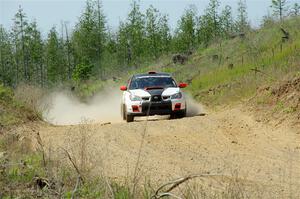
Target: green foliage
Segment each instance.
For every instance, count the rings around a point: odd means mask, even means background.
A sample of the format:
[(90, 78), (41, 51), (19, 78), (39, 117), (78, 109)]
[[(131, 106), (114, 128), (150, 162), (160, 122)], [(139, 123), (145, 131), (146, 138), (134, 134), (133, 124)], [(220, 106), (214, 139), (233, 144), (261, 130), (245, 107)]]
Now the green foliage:
[[(14, 22), (14, 26), (12, 31), (13, 39), (16, 49), (15, 56), (17, 57), (15, 58), (16, 64), (16, 72), (17, 74), (15, 82), (17, 83), (22, 80), (28, 81), (29, 77), (28, 58), (26, 50), (27, 50), (27, 46), (25, 40), (26, 39), (25, 30), (28, 25), (27, 17), (26, 16), (21, 7), (19, 7), (18, 11), (15, 16)], [(23, 76), (19, 76), (19, 72), (24, 74)]]
[(270, 15), (267, 15), (263, 16), (263, 17), (261, 25), (262, 28), (266, 27), (270, 27), (270, 26), (274, 25), (275, 21), (273, 17)]
[[(171, 33), (168, 16), (151, 6), (144, 12), (140, 9), (139, 1), (133, 1), (130, 10), (126, 19), (120, 22), (119, 29), (115, 33), (107, 28), (106, 18), (102, 10), (101, 0), (87, 0), (85, 7), (73, 32), (68, 32), (67, 22), (62, 22), (62, 31), (58, 33), (55, 27), (50, 30), (47, 38), (44, 42), (36, 22), (29, 23), (21, 7), (16, 13), (14, 27), (10, 33), (1, 27), (0, 32), (1, 58), (0, 56), (1, 72), (0, 79), (5, 85), (16, 86), (24, 81), (43, 86), (53, 86), (59, 83), (63, 83), (72, 79), (77, 81), (92, 78), (105, 80), (120, 71), (138, 69), (143, 65), (159, 59), (163, 55), (169, 55), (173, 53), (188, 53), (195, 50), (200, 46), (204, 46), (223, 38), (228, 38), (235, 32), (231, 8), (227, 5), (222, 13), (218, 13), (220, 4), (218, 0), (211, 0), (203, 16), (198, 16), (196, 6), (191, 6), (187, 9), (178, 22), (178, 26), (174, 34)], [(89, 64), (85, 64), (87, 59)]]
[(61, 44), (59, 41), (58, 34), (54, 26), (50, 31), (47, 42), (46, 46), (46, 50), (47, 68), (47, 79), (49, 83), (55, 83), (60, 81), (64, 81), (66, 72), (65, 69), (65, 61), (62, 53), (61, 52)]
[(219, 35), (220, 25), (220, 21), (218, 13), (218, 10), (220, 5), (220, 1), (218, 0), (210, 0), (209, 5), (206, 11), (206, 15), (208, 16), (208, 22), (212, 28), (212, 30), (211, 34), (215, 36), (213, 37), (217, 37)]
[(85, 9), (83, 13), (80, 18), (75, 30), (72, 36), (72, 44), (74, 51), (74, 58), (76, 63), (80, 63), (83, 62), (83, 59), (88, 59), (92, 63), (94, 63), (95, 68), (91, 68), (95, 75), (96, 73), (101, 74), (102, 70), (103, 63), (102, 62), (105, 50), (105, 46), (107, 41), (106, 20), (102, 10), (100, 1), (91, 0), (87, 0)]
[(25, 31), (26, 35), (26, 42), (28, 45), (27, 49), (27, 53), (30, 55), (28, 59), (29, 69), (28, 73), (29, 79), (32, 83), (43, 85), (45, 77), (44, 76), (44, 59), (43, 55), (44, 51), (44, 44), (40, 33), (37, 26), (37, 23), (34, 21), (27, 26)]
[(222, 23), (227, 23), (224, 21), (225, 22), (221, 21), (226, 19), (220, 17), (218, 12), (220, 4), (221, 3), (217, 0), (210, 0), (209, 6), (207, 8), (204, 15), (199, 17), (198, 23), (197, 32), (198, 43), (201, 44), (201, 43), (205, 45), (206, 47), (211, 41), (216, 40), (219, 36), (224, 35), (221, 29)]
[(4, 86), (0, 84), (0, 101), (9, 102), (11, 102), (13, 98), (13, 94), (12, 90), (6, 87), (4, 87)]
[(76, 66), (73, 73), (73, 77), (72, 75), (73, 80), (77, 81), (86, 80), (90, 78), (91, 76), (92, 71), (93, 67), (93, 65), (87, 62), (83, 63), (81, 63)]
[[(300, 60), (298, 50), (300, 45), (299, 34), (296, 30), (296, 24), (299, 23), (299, 19), (295, 18), (285, 22), (285, 29), (289, 31), (291, 37), (296, 38), (292, 41), (282, 43), (281, 39), (282, 35), (280, 31), (280, 23), (274, 23), (254, 33), (250, 33), (243, 39), (236, 39), (222, 42), (221, 45), (213, 45), (208, 48), (201, 51), (201, 58), (195, 63), (190, 63), (191, 69), (186, 69), (175, 72), (181, 75), (180, 76), (184, 75), (184, 79), (191, 79), (189, 74), (194, 66), (193, 71), (198, 70), (201, 72), (197, 75), (192, 77), (192, 83), (189, 90), (203, 102), (213, 103), (223, 103), (230, 100), (233, 101), (253, 95), (257, 88), (257, 85), (263, 82), (268, 83), (272, 82), (290, 72), (297, 71), (297, 64)], [(217, 53), (222, 59), (215, 62), (210, 58)], [(256, 68), (264, 73), (252, 72), (255, 68)], [(228, 64), (233, 64), (233, 68), (228, 68)], [(287, 112), (292, 111), (288, 108)], [(221, 50), (226, 48), (226, 51)]]
[(119, 185), (115, 183), (112, 186), (115, 193), (115, 195), (114, 193), (116, 199), (127, 199), (132, 198), (131, 193), (129, 187)]
[(169, 48), (170, 35), (169, 30), (167, 17), (164, 15), (162, 16), (157, 9), (156, 10), (153, 6), (149, 6), (151, 7), (147, 9), (145, 19), (146, 23), (145, 30), (146, 36), (146, 40), (145, 42), (147, 47), (146, 49), (147, 53), (152, 59), (156, 59), (163, 53), (167, 52)]
[(238, 15), (237, 17), (236, 28), (239, 33), (243, 33), (247, 32), (250, 28), (250, 26), (248, 20), (248, 16), (247, 9), (246, 0), (239, 0), (238, 5)]
[(3, 128), (9, 127), (13, 125), (19, 124), (25, 121), (38, 119), (39, 117), (38, 113), (25, 106), (23, 103), (16, 100), (14, 95), (13, 90), (0, 84), (0, 127), (5, 127)]
[(31, 183), (34, 177), (37, 176), (43, 177), (45, 175), (42, 166), (42, 160), (41, 155), (37, 154), (31, 154), (33, 155), (28, 155), (23, 158), (23, 164), (26, 165), (22, 167), (19, 165), (17, 165), (13, 167), (9, 168), (8, 173), (8, 178), (11, 182), (12, 183), (21, 183), (19, 184), (27, 183)]
[(289, 13), (293, 16), (299, 16), (300, 12), (300, 7), (299, 3), (294, 3), (292, 9), (291, 8), (291, 13)]
[[(246, 0), (239, 0), (238, 4), (237, 17), (232, 16), (232, 7), (226, 6), (221, 10), (219, 0), (211, 0), (203, 15), (198, 15), (196, 6), (190, 6), (185, 10), (173, 32), (169, 26), (168, 16), (151, 6), (144, 12), (140, 9), (140, 1), (133, 1), (126, 19), (122, 20), (116, 31), (112, 31), (108, 27), (102, 7), (101, 0), (86, 0), (86, 4), (73, 31), (69, 31), (67, 23), (62, 21), (61, 33), (54, 27), (50, 30), (46, 39), (42, 38), (36, 21), (28, 22), (27, 17), (20, 6), (14, 19), (14, 27), (10, 30), (5, 30), (0, 24), (0, 80), (4, 85), (14, 87), (23, 82), (43, 86), (53, 86), (63, 83), (91, 79), (98, 79), (105, 80), (122, 74), (126, 71), (142, 69), (147, 64), (160, 60), (161, 57), (175, 53), (191, 53), (215, 43), (221, 44), (223, 40), (249, 33), (251, 29), (248, 21)], [(283, 12), (287, 1), (273, 0), (274, 11), (282, 7)], [(267, 16), (263, 20), (263, 27), (271, 26), (275, 23), (273, 17)], [(291, 15), (296, 16), (299, 12), (299, 5), (295, 4)], [(252, 44), (241, 50), (248, 48), (255, 51)]]
[(175, 45), (174, 47), (176, 51), (182, 52), (186, 52), (190, 50), (193, 50), (196, 46), (195, 39), (196, 41), (196, 25), (197, 19), (196, 7), (192, 6), (185, 10), (185, 11), (178, 23), (178, 28), (176, 31), (174, 40)]
[(141, 13), (139, 4), (135, 1), (131, 4), (131, 10), (128, 15), (128, 17), (121, 30), (120, 33), (126, 35), (120, 35), (121, 37), (122, 38), (126, 40), (122, 42), (126, 45), (126, 57), (128, 64), (132, 63), (132, 64), (136, 65), (140, 64), (142, 60), (141, 61), (142, 56), (145, 52), (144, 44), (145, 42), (145, 37), (144, 26), (145, 22), (144, 15)]
[(280, 17), (278, 18), (282, 21), (285, 14), (287, 10), (287, 0), (272, 0), (272, 3), (271, 8), (273, 8), (273, 14), (278, 17)]
[(222, 12), (220, 17), (220, 21), (222, 29), (221, 33), (222, 33), (224, 38), (229, 38), (234, 32), (234, 20), (232, 14), (232, 9), (231, 7), (227, 5)]
[(13, 76), (15, 68), (13, 68), (14, 64), (13, 63), (14, 57), (13, 52), (12, 43), (9, 37), (9, 33), (4, 29), (2, 25), (0, 25), (0, 66), (1, 64), (0, 71), (0, 80), (3, 84), (8, 85), (13, 85), (14, 80), (14, 76)]
[(12, 90), (8, 88), (7, 88), (0, 84), (0, 126), (4, 126), (4, 127), (17, 123), (19, 120), (14, 114), (10, 112), (8, 108), (12, 106), (13, 94)]

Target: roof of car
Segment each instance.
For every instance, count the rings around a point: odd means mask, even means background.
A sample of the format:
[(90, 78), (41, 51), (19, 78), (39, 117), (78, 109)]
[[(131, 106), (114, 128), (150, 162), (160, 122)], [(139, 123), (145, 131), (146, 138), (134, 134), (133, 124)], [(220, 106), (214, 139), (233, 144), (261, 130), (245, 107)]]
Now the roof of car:
[(150, 77), (161, 76), (166, 76), (170, 77), (172, 76), (168, 73), (157, 72), (153, 73), (155, 72), (152, 73), (138, 74), (133, 75), (133, 77), (138, 77), (136, 78), (141, 77), (147, 77), (152, 76)]

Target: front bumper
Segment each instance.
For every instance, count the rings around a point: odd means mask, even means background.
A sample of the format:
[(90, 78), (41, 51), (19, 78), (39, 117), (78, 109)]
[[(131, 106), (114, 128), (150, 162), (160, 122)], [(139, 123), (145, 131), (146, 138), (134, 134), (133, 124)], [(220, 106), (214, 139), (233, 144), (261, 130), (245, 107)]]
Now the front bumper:
[[(140, 116), (165, 115), (170, 115), (174, 113), (177, 113), (184, 112), (186, 108), (185, 101), (181, 99), (177, 99), (179, 100), (173, 100), (154, 102), (145, 101), (141, 102), (133, 102), (128, 105), (127, 106), (127, 114), (130, 115), (136, 116)], [(137, 106), (138, 110), (132, 108)], [(180, 103), (180, 109), (179, 106), (178, 106)]]

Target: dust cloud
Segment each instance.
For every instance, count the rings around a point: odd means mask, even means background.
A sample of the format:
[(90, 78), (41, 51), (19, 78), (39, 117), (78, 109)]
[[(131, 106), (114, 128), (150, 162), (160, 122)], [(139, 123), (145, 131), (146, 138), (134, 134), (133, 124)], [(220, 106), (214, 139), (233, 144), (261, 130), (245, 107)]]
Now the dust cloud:
[(191, 117), (198, 116), (202, 114), (206, 114), (204, 112), (204, 107), (200, 104), (194, 99), (193, 98), (191, 95), (187, 94), (186, 95), (187, 111), (187, 117)]
[(47, 110), (43, 110), (43, 116), (44, 120), (52, 124), (59, 125), (70, 125), (84, 123), (92, 123), (121, 122), (122, 120), (120, 110), (122, 92), (112, 89), (111, 90), (103, 91), (97, 94), (89, 100), (85, 102), (80, 101), (76, 96), (69, 92), (60, 91), (51, 93), (47, 98), (43, 100), (48, 105)]
[[(121, 109), (120, 111), (122, 93), (117, 89), (112, 88), (112, 89), (100, 92), (86, 102), (81, 101), (74, 95), (70, 92), (63, 91), (59, 91), (53, 92), (45, 98), (43, 100), (43, 107), (47, 107), (42, 110), (44, 120), (52, 124), (57, 125), (74, 125), (84, 123), (118, 123), (123, 121), (121, 117)], [(203, 107), (194, 100), (190, 95), (186, 95), (187, 103), (187, 116), (190, 117), (197, 116), (203, 112)]]

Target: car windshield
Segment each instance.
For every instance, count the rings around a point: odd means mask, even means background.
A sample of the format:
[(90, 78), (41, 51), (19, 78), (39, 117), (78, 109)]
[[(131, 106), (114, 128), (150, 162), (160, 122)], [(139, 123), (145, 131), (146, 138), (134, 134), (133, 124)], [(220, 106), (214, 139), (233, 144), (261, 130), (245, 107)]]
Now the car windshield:
[(129, 88), (130, 90), (137, 89), (143, 89), (160, 88), (177, 87), (177, 86), (174, 80), (170, 77), (136, 77), (138, 78), (133, 78), (130, 84)]

